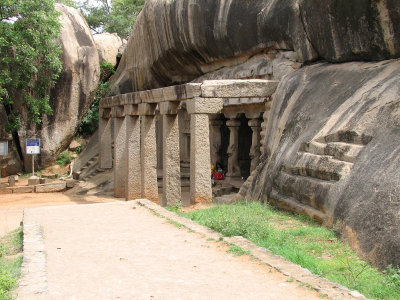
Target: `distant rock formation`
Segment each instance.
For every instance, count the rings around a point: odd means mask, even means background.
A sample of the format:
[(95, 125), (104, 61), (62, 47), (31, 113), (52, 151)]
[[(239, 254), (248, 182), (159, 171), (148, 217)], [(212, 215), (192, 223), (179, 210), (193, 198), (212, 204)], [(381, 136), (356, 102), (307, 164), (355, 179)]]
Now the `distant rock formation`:
[(100, 33), (102, 34), (97, 34), (93, 36), (99, 54), (100, 64), (106, 61), (110, 63), (114, 66), (118, 65), (117, 64), (117, 58), (122, 56), (122, 53), (118, 52), (123, 45), (123, 40), (115, 33)]
[(240, 195), (248, 199), (267, 201), (276, 206), (306, 214), (328, 225), (336, 224), (340, 232), (358, 253), (379, 266), (400, 265), (400, 236), (399, 193), (400, 145), (399, 73), (400, 65), (400, 3), (395, 0), (324, 1), (316, 0), (155, 0), (147, 1), (133, 28), (132, 34), (113, 80), (113, 93), (117, 94), (154, 88), (192, 81), (199, 82), (205, 79), (228, 78), (264, 78), (282, 80), (264, 116), (262, 135), (263, 153), (258, 166), (241, 189)]
[[(85, 20), (78, 10), (61, 4), (56, 4), (56, 9), (61, 13), (60, 20), (62, 27), (59, 41), (62, 46), (62, 58), (63, 69), (57, 82), (50, 95), (50, 104), (53, 110), (53, 114), (49, 116), (43, 116), (43, 123), (39, 126), (27, 124), (28, 116), (25, 108), (16, 102), (14, 109), (20, 113), (22, 125), (20, 130), (10, 139), (11, 151), (8, 160), (6, 174), (12, 174), (21, 170), (23, 165), (26, 171), (31, 171), (31, 156), (25, 153), (25, 142), (27, 138), (41, 138), (41, 154), (38, 162), (43, 168), (54, 162), (61, 151), (67, 148), (78, 128), (84, 115), (92, 102), (99, 82), (100, 70), (98, 53), (90, 30)], [(2, 121), (0, 132), (5, 130), (2, 125), (7, 123)], [(20, 162), (22, 156), (22, 164)]]

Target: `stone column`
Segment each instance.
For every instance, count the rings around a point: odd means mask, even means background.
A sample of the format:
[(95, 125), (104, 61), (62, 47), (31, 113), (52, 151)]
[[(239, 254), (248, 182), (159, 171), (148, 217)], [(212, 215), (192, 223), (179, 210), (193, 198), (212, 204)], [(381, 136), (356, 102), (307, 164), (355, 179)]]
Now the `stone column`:
[(137, 199), (141, 198), (141, 170), (140, 147), (140, 119), (138, 113), (138, 107), (137, 103), (132, 105), (124, 105), (125, 112), (126, 132), (126, 142), (127, 146), (126, 153), (126, 161), (127, 167), (126, 180), (127, 180), (125, 192), (125, 196), (126, 200), (130, 200)]
[(240, 120), (232, 119), (226, 122), (226, 124), (230, 131), (230, 138), (229, 145), (227, 150), (228, 160), (228, 166), (226, 176), (229, 177), (239, 177), (241, 176), (240, 167), (238, 161), (238, 142), (239, 140), (238, 135), (238, 131), (241, 124)]
[(152, 103), (143, 103), (139, 105), (139, 114), (141, 117), (141, 184), (141, 196), (154, 202), (158, 202), (157, 168), (157, 151), (156, 144), (155, 121), (155, 112), (156, 104)]
[(223, 121), (218, 119), (214, 119), (210, 121), (211, 134), (210, 135), (211, 155), (211, 163), (215, 166), (217, 162), (221, 163), (221, 159), (219, 151), (220, 151), (221, 143), (221, 131), (220, 129), (223, 123)]
[(190, 124), (191, 141), (190, 166), (190, 195), (191, 203), (200, 202), (212, 202), (212, 197), (210, 158), (209, 124), (209, 118), (208, 114), (220, 112), (223, 106), (223, 102), (221, 98), (203, 98), (197, 97), (187, 101), (187, 112), (191, 115)]
[(99, 167), (103, 169), (112, 169), (112, 143), (111, 120), (111, 108), (99, 108), (99, 129), (98, 133), (99, 143)]
[(114, 119), (114, 136), (115, 140), (114, 145), (114, 196), (120, 198), (125, 197), (126, 175), (127, 170), (126, 159), (126, 124), (124, 116), (124, 106), (116, 106), (112, 108), (112, 116)]
[(179, 102), (160, 102), (160, 113), (162, 116), (162, 122), (163, 149), (162, 153), (163, 169), (163, 194), (160, 205), (164, 206), (173, 206), (181, 203), (181, 187), (180, 164), (179, 133), (179, 127), (177, 114), (178, 112)]
[(261, 125), (262, 121), (258, 119), (250, 119), (248, 123), (252, 130), (252, 146), (251, 146), (249, 155), (251, 159), (251, 165), (250, 172), (251, 172), (256, 168), (259, 163), (259, 159), (261, 154), (260, 147), (260, 137)]

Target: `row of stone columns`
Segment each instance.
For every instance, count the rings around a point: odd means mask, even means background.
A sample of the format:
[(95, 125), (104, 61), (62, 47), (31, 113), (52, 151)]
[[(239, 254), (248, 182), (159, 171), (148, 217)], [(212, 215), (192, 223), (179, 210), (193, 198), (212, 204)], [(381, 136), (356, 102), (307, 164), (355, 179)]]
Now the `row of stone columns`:
[[(178, 111), (181, 102), (170, 101), (158, 103), (163, 123), (163, 198), (158, 200), (157, 171), (157, 152), (155, 124), (155, 111), (157, 103), (144, 103), (115, 106), (111, 108), (101, 108), (99, 125), (100, 167), (105, 169), (112, 167), (112, 158), (111, 117), (114, 124), (114, 196), (119, 197), (124, 197), (128, 200), (140, 198), (146, 198), (159, 203), (164, 206), (169, 205), (175, 205), (181, 201), (181, 189), (180, 166)], [(211, 99), (195, 98), (187, 101), (188, 112), (191, 116), (191, 157), (190, 161), (191, 185), (190, 191), (191, 203), (202, 201), (211, 201), (212, 197), (210, 170), (209, 114), (219, 112), (222, 108), (222, 98)]]
[[(226, 177), (237, 177), (241, 176), (239, 162), (238, 163), (239, 147), (239, 128), (241, 125), (241, 121), (236, 119), (235, 117), (229, 116), (231, 118), (225, 122), (230, 132), (229, 141), (229, 145), (227, 151), (228, 159), (228, 163)], [(252, 142), (249, 155), (251, 159), (251, 164), (250, 171), (253, 171), (259, 163), (259, 159), (261, 154), (260, 149), (260, 144), (261, 120), (257, 118), (253, 118), (248, 121), (248, 125), (252, 130)], [(212, 131), (212, 137), (209, 138), (212, 140), (211, 155), (212, 164), (216, 164), (221, 158), (219, 153), (221, 144), (221, 133), (220, 129), (223, 124), (223, 120), (213, 119), (210, 123)]]

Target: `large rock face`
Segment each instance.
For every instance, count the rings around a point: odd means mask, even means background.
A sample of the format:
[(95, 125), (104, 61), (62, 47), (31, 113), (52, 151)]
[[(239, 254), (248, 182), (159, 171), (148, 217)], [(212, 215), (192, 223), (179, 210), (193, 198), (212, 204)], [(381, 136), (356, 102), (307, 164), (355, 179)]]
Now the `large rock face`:
[(359, 253), (378, 265), (400, 265), (400, 214), (399, 171), (400, 161), (400, 87), (399, 60), (376, 63), (317, 64), (305, 67), (287, 76), (281, 83), (276, 92), (267, 119), (263, 161), (242, 188), (240, 194), (249, 199), (263, 199), (283, 208), (307, 214), (329, 225), (337, 224), (343, 235)]
[(115, 67), (117, 63), (117, 58), (119, 55), (119, 50), (123, 45), (123, 40), (115, 33), (100, 33), (102, 34), (97, 34), (93, 36), (99, 54), (100, 64), (106, 61), (110, 63)]
[(378, 60), (396, 57), (400, 55), (400, 29), (397, 25), (400, 21), (400, 9), (397, 0), (383, 0), (379, 1), (361, 0), (354, 1), (340, 0), (331, 1), (307, 0), (167, 0), (147, 1), (133, 28), (132, 34), (114, 80), (114, 93), (121, 93), (153, 88), (190, 81), (208, 72), (243, 61), (256, 53), (275, 49), (296, 51), (299, 61), (304, 62), (322, 59), (332, 62), (341, 62), (353, 60)]
[(113, 79), (113, 89), (115, 94), (154, 88), (191, 81), (200, 82), (205, 79), (244, 78), (259, 78), (276, 79), (281, 81), (271, 103), (271, 111), (264, 113), (263, 136), (263, 155), (258, 166), (240, 191), (240, 195), (249, 199), (267, 201), (282, 208), (306, 214), (328, 225), (337, 225), (343, 235), (360, 254), (379, 266), (400, 265), (400, 221), (399, 206), (400, 130), (399, 87), (400, 27), (400, 3), (395, 0), (357, 0), (353, 1), (287, 0), (155, 0), (147, 2), (134, 27), (124, 55)]
[[(32, 127), (28, 131), (26, 123), (18, 133), (26, 171), (31, 169), (31, 156), (25, 154), (25, 139), (34, 136), (41, 138), (42, 146), (40, 158), (40, 162), (41, 166), (46, 166), (54, 162), (58, 155), (63, 149), (67, 148), (77, 130), (82, 118), (93, 100), (97, 87), (100, 74), (98, 53), (90, 30), (85, 20), (80, 13), (76, 9), (60, 4), (56, 4), (56, 9), (61, 12), (60, 21), (62, 25), (60, 41), (63, 52), (62, 57), (63, 69), (55, 87), (51, 92), (50, 103), (54, 113), (50, 116), (44, 116), (42, 125), (40, 129)], [(23, 121), (26, 122), (26, 115)]]

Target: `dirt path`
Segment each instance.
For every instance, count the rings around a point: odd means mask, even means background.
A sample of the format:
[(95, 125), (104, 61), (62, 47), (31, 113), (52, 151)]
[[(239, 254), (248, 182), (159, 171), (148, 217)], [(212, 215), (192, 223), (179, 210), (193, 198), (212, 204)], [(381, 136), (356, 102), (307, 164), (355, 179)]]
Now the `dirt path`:
[(106, 197), (76, 196), (71, 196), (61, 193), (26, 193), (24, 194), (0, 194), (0, 236), (1, 236), (19, 227), (22, 220), (23, 212), (24, 207), (25, 208), (47, 206), (62, 205), (85, 204), (104, 202), (116, 201), (116, 199), (111, 197), (107, 198)]
[[(43, 232), (46, 259), (47, 295), (42, 299), (319, 299), (318, 294), (295, 283), (287, 283), (287, 277), (245, 256), (236, 257), (226, 252), (227, 247), (220, 242), (210, 241), (196, 233), (190, 232), (186, 229), (176, 227), (163, 218), (156, 216), (147, 209), (138, 205), (134, 202), (117, 202), (101, 204), (32, 208), (25, 211), (24, 224), (39, 224)], [(33, 299), (27, 296), (20, 299)]]

